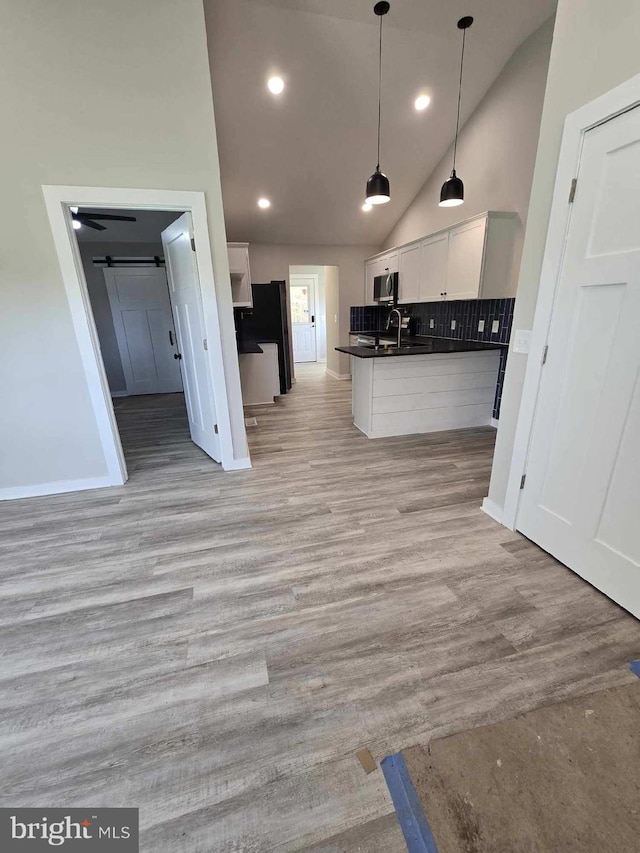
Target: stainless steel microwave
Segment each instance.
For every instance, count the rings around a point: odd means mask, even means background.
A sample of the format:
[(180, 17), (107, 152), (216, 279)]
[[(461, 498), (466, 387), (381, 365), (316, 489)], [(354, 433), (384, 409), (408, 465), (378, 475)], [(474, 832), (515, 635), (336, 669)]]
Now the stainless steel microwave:
[(389, 272), (375, 277), (374, 278), (374, 290), (373, 297), (375, 301), (385, 303), (391, 303), (395, 304), (397, 302), (398, 286), (398, 272)]

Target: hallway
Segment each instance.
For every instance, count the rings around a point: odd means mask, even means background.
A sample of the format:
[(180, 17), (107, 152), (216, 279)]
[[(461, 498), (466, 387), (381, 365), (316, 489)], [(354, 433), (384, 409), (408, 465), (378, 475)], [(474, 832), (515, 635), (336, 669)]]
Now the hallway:
[(150, 853), (258, 853), (287, 851), (400, 853), (405, 847), (380, 770), (366, 776), (354, 753), (366, 745), (376, 759), (428, 738), (511, 717), (524, 710), (633, 680), (626, 660), (640, 656), (640, 624), (528, 541), (493, 522), (479, 508), (488, 486), (494, 431), (489, 428), (369, 441), (351, 423), (350, 383), (332, 380), (319, 365), (298, 366), (294, 390), (271, 406), (246, 411), (258, 424), (247, 429), (254, 469), (226, 474), (184, 437), (178, 395), (116, 404), (131, 479), (124, 487), (5, 503), (0, 508), (3, 598), (0, 609), (2, 806), (139, 806), (142, 851)]

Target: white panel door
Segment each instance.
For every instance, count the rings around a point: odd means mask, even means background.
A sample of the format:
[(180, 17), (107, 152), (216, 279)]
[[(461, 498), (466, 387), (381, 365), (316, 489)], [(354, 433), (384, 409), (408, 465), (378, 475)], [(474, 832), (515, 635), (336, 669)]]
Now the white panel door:
[(221, 460), (220, 443), (217, 428), (216, 408), (212, 382), (205, 350), (204, 324), (196, 257), (192, 244), (193, 231), (190, 213), (185, 213), (161, 233), (179, 352), (191, 439), (217, 462)]
[(417, 242), (407, 246), (402, 247), (399, 251), (399, 259), (398, 263), (399, 269), (399, 288), (398, 301), (401, 303), (414, 303), (420, 300), (421, 253), (421, 243)]
[(577, 185), (548, 342), (548, 354), (541, 381), (523, 494), (517, 520), (518, 529), (636, 616), (640, 615), (640, 114), (639, 107), (585, 133)]
[(447, 273), (449, 232), (424, 239), (421, 244), (421, 261), (420, 292), (419, 301), (438, 301), (444, 298), (447, 284)]
[(104, 276), (128, 395), (167, 393), (182, 391), (182, 383), (179, 363), (174, 357), (176, 353), (174, 327), (166, 275), (164, 269), (153, 267), (104, 268)]
[(479, 297), (487, 222), (486, 217), (452, 229), (449, 233), (449, 240), (446, 293), (447, 299), (475, 299)]
[(294, 362), (315, 362), (317, 358), (316, 327), (315, 314), (315, 296), (317, 276), (297, 274), (290, 277), (290, 297)]

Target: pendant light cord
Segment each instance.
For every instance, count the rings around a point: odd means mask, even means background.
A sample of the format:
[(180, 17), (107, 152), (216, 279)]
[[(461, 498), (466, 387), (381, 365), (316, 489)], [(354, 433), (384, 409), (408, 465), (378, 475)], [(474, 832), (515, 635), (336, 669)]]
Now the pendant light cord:
[(459, 130), (460, 107), (461, 101), (461, 93), (463, 73), (463, 67), (466, 32), (466, 27), (463, 31), (463, 38), (460, 69), (459, 84), (459, 89), (457, 109), (456, 131), (454, 141), (453, 166), (453, 172), (455, 172), (458, 136)]
[(380, 147), (381, 125), (381, 71), (382, 49), (382, 14), (380, 17), (379, 44), (379, 86), (378, 109), (378, 126), (377, 149), (377, 164), (376, 171), (380, 171)]

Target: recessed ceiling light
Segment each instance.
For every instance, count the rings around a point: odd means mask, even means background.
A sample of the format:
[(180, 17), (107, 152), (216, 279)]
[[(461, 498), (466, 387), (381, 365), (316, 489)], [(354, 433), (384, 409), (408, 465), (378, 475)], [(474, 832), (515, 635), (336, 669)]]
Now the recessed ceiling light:
[(271, 203), (269, 199), (265, 198), (260, 198), (258, 201), (258, 206), (262, 209), (266, 209), (270, 207)]
[(76, 230), (80, 229), (82, 226), (80, 221), (76, 219), (74, 219), (73, 222), (73, 228)]
[(80, 209), (76, 206), (70, 206), (70, 210), (73, 214), (77, 214), (79, 210)]
[(366, 212), (369, 212), (371, 209), (372, 211), (372, 206), (369, 202), (365, 202), (362, 206), (362, 210)]
[(283, 79), (277, 76), (274, 76), (268, 79), (267, 86), (271, 93), (277, 95), (282, 93), (285, 85)]
[(430, 103), (431, 98), (426, 95), (421, 95), (416, 98), (414, 105), (417, 111), (421, 111), (427, 108)]

